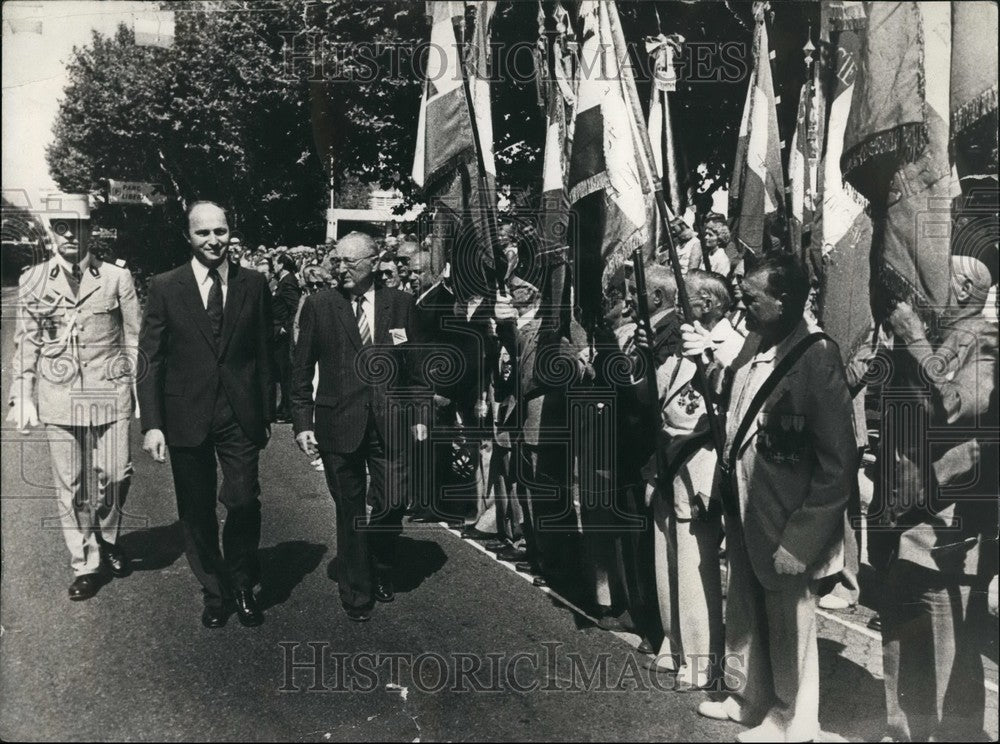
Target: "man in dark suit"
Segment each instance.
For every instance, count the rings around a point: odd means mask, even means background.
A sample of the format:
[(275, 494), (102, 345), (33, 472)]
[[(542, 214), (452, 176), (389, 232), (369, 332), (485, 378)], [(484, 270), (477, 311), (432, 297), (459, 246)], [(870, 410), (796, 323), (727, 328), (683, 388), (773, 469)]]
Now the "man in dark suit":
[[(405, 501), (403, 492), (404, 437), (399, 433), (401, 418), (400, 389), (417, 381), (415, 364), (419, 361), (411, 350), (417, 333), (414, 297), (399, 290), (373, 287), (373, 270), (378, 253), (374, 239), (356, 231), (339, 240), (332, 262), (340, 278), (340, 290), (323, 291), (307, 297), (300, 315), (298, 340), (293, 361), (292, 412), (297, 444), (311, 458), (322, 456), (327, 482), (336, 505), (340, 598), (350, 619), (367, 621), (375, 601), (390, 602), (394, 597), (391, 574)], [(425, 423), (412, 425), (413, 438), (423, 442), (428, 434)], [(370, 478), (371, 518), (366, 518), (366, 473)], [(313, 401), (313, 371), (319, 363), (319, 387)]]
[[(201, 622), (210, 629), (225, 626), (231, 596), (241, 623), (252, 627), (264, 621), (252, 592), (259, 575), (257, 552), (261, 521), (258, 458), (269, 437), (273, 416), (272, 377), (273, 359), (271, 297), (265, 276), (227, 261), (229, 229), (225, 210), (211, 202), (193, 202), (188, 211), (188, 237), (193, 253), (192, 261), (152, 279), (140, 341), (141, 356), (148, 366), (138, 384), (145, 449), (158, 462), (165, 462), (165, 450), (169, 447), (180, 519), (184, 528), (186, 555), (203, 588), (205, 604)], [(216, 511), (216, 457), (224, 473), (220, 497), (227, 511), (220, 552)]]
[(293, 326), (302, 292), (296, 273), (297, 268), (294, 260), (286, 253), (279, 256), (275, 262), (278, 270), (278, 281), (273, 297), (273, 311), (275, 346), (275, 355), (280, 393), (280, 401), (277, 413), (277, 421), (284, 423), (290, 421), (291, 357)]

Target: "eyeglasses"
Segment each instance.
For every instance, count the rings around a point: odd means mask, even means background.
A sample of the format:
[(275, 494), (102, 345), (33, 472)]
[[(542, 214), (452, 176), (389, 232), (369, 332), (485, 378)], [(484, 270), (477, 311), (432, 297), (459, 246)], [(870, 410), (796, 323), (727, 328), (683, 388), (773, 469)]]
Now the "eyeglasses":
[(366, 261), (372, 261), (377, 257), (373, 255), (371, 256), (362, 257), (354, 259), (350, 259), (342, 257), (335, 257), (337, 256), (330, 257), (330, 262), (335, 266), (343, 264), (353, 268)]

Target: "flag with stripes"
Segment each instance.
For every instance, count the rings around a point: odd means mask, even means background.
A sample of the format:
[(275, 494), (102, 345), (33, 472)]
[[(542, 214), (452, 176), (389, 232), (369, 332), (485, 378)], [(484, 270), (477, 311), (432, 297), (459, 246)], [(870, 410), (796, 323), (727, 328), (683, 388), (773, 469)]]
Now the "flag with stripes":
[(818, 240), (814, 235), (814, 223), (818, 212), (821, 184), (819, 171), (824, 131), (823, 100), (822, 90), (818, 76), (818, 65), (814, 65), (810, 79), (803, 84), (800, 92), (795, 131), (792, 138), (788, 169), (789, 187), (791, 195), (791, 216), (792, 244), (798, 250), (812, 280), (818, 280), (822, 266)]
[(618, 23), (616, 5), (609, 0), (591, 0), (580, 4), (580, 24), (583, 30), (578, 70), (572, 144), (567, 181), (568, 198), (574, 213), (573, 238), (578, 259), (578, 280), (580, 303), (613, 297), (624, 282), (624, 263), (639, 246), (652, 255), (654, 206), (652, 165), (642, 149), (639, 129), (645, 122), (637, 121), (631, 103), (636, 92), (627, 55), (616, 53), (613, 25)]
[(748, 250), (755, 256), (770, 250), (771, 246), (765, 234), (770, 219), (783, 208), (784, 183), (775, 96), (770, 67), (770, 47), (762, 11), (758, 11), (753, 44), (754, 63), (740, 126), (735, 167), (730, 186), (729, 211), (733, 237), (741, 252)]
[[(674, 55), (677, 50), (676, 41), (661, 34), (656, 37), (646, 38), (646, 50), (652, 55), (653, 73), (650, 89), (650, 100), (647, 127), (657, 173), (665, 187), (667, 199), (673, 213), (677, 215), (683, 214), (686, 208), (686, 194), (682, 190), (678, 169), (678, 152), (671, 118), (669, 92), (676, 90), (676, 72), (674, 66)], [(663, 242), (658, 237), (657, 246)]]
[[(431, 44), (427, 59), (426, 79), (418, 117), (417, 135), (412, 177), (415, 184), (423, 189), (426, 201), (435, 210), (431, 266), (439, 273), (446, 261), (451, 262), (453, 278), (462, 286), (471, 282), (465, 293), (483, 294), (486, 290), (484, 267), (492, 268), (493, 256), (483, 206), (496, 204), (492, 116), (487, 68), (489, 53), (489, 28), (496, 2), (475, 1), (471, 43), (466, 42), (465, 3), (433, 0), (426, 5), (431, 21)], [(473, 110), (469, 110), (463, 82), (462, 54), (466, 59)], [(479, 134), (484, 172), (480, 175), (472, 126), (473, 116)]]
[[(540, 30), (536, 59), (536, 78), (540, 105), (545, 118), (545, 136), (542, 167), (542, 192), (537, 214), (538, 220), (539, 254), (542, 274), (540, 315), (544, 331), (557, 331), (567, 328), (569, 320), (568, 281), (570, 277), (569, 225), (570, 213), (566, 187), (573, 108), (575, 99), (573, 91), (572, 66), (567, 30), (570, 26), (568, 12), (560, 5), (544, 5), (539, 1), (538, 21)], [(546, 25), (554, 31), (546, 34)]]
[(866, 20), (862, 2), (837, 1), (821, 3), (821, 60), (818, 65), (821, 87), (829, 92), (829, 100), (825, 102), (826, 143), (821, 164), (821, 209), (814, 225), (813, 242), (820, 242), (824, 261), (819, 300), (819, 315), (825, 331), (836, 340), (846, 361), (872, 320), (869, 302), (869, 254), (872, 236), (872, 224), (864, 198), (843, 181), (840, 164), (847, 122), (858, 73), (858, 55)]

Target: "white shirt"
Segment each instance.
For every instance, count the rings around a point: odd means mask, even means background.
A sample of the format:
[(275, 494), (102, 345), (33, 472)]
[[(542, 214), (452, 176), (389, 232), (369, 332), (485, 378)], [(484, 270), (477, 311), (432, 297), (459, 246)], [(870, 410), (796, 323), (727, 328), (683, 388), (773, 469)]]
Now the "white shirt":
[[(203, 305), (207, 309), (209, 293), (212, 286), (212, 281), (209, 275), (209, 269), (196, 258), (192, 258), (191, 264), (194, 272), (196, 283), (199, 289)], [(221, 264), (216, 267), (221, 279), (223, 307), (225, 306), (228, 290), (228, 277), (229, 265), (228, 260), (223, 260)]]
[[(375, 291), (374, 287), (370, 287), (361, 297), (363, 297), (362, 309), (366, 317), (373, 342), (375, 341), (375, 304), (374, 306)], [(356, 316), (357, 312), (357, 296), (350, 295), (352, 313)]]

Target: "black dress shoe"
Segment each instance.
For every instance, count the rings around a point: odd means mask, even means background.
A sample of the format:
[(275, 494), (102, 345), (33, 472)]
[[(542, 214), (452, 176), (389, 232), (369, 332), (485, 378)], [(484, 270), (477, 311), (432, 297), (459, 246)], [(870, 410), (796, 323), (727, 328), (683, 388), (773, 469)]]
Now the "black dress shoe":
[(101, 584), (100, 577), (96, 574), (85, 574), (76, 577), (68, 589), (69, 600), (80, 601), (88, 599), (94, 596), (98, 591)]
[(244, 627), (255, 627), (261, 625), (264, 621), (264, 617), (257, 605), (252, 589), (237, 591), (234, 600), (238, 620)]
[(373, 595), (376, 601), (384, 603), (392, 602), (395, 598), (394, 589), (391, 581), (386, 579), (380, 579), (376, 581), (373, 591)]
[(355, 622), (366, 622), (370, 620), (370, 610), (361, 608), (344, 607), (345, 611), (349, 619)]
[(228, 613), (222, 606), (210, 606), (206, 605), (201, 616), (201, 621), (203, 626), (210, 629), (217, 629), (225, 626), (228, 620)]
[(523, 561), (527, 558), (527, 552), (523, 549), (516, 548), (508, 546), (508, 547), (500, 551), (496, 554), (498, 559), (506, 562), (515, 563)]
[(129, 559), (123, 550), (118, 546), (110, 543), (102, 542), (101, 547), (102, 558), (108, 567), (112, 575), (117, 578), (121, 578), (127, 576), (131, 571)]

